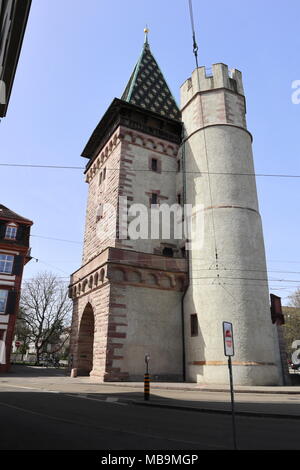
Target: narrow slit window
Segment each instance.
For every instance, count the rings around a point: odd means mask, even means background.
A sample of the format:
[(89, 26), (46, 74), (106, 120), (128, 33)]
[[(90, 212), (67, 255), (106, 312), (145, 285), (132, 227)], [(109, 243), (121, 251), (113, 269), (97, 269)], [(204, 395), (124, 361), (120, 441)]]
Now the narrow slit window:
[(158, 160), (154, 158), (152, 158), (151, 161), (151, 167), (152, 171), (157, 172), (158, 170)]
[(191, 336), (193, 337), (198, 336), (198, 319), (197, 314), (193, 314), (190, 316), (191, 324)]

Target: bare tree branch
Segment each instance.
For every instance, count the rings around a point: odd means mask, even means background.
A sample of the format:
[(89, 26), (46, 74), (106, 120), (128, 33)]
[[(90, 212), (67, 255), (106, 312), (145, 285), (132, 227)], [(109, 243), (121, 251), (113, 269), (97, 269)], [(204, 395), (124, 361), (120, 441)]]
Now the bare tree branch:
[(50, 344), (55, 340), (60, 343), (59, 339), (66, 331), (70, 324), (71, 302), (68, 297), (66, 284), (62, 282), (51, 272), (40, 272), (33, 280), (25, 282), (22, 292), (20, 302), (20, 317), (26, 324), (29, 331), (29, 335), (35, 346), (37, 354), (37, 362), (38, 364), (41, 352)]

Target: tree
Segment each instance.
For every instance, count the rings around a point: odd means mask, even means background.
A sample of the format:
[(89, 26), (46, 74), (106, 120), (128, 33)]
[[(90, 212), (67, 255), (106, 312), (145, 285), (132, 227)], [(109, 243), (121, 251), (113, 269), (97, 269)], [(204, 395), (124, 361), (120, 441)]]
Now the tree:
[(20, 302), (20, 320), (25, 325), (29, 332), (30, 341), (34, 343), (36, 351), (36, 364), (39, 364), (41, 353), (46, 349), (48, 344), (52, 344), (56, 340), (59, 348), (60, 338), (63, 336), (61, 347), (67, 340), (70, 322), (70, 314), (72, 307), (71, 301), (68, 297), (68, 293), (66, 283), (62, 282), (51, 272), (40, 272), (31, 281), (25, 281), (22, 291)]
[(294, 351), (292, 347), (293, 342), (300, 339), (300, 287), (289, 297), (289, 307), (283, 307), (283, 311), (285, 319), (284, 331), (284, 335), (288, 354), (290, 357)]
[(23, 362), (23, 357), (26, 353), (29, 347), (31, 339), (30, 338), (30, 334), (31, 330), (27, 324), (23, 319), (24, 313), (22, 308), (20, 308), (19, 311), (16, 322), (15, 331), (16, 338), (21, 342), (21, 346), (17, 349), (17, 353), (22, 355), (22, 360)]
[(289, 296), (289, 305), (290, 307), (299, 308), (300, 310), (300, 288), (298, 288), (293, 294)]

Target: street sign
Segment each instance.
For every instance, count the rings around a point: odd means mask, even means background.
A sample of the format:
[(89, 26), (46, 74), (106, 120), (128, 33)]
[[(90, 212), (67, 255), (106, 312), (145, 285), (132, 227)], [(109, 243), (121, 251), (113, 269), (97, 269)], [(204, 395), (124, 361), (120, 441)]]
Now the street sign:
[(234, 348), (233, 331), (233, 327), (232, 323), (227, 322), (223, 322), (223, 330), (224, 346), (224, 350), (225, 356), (230, 357), (234, 356)]
[(233, 385), (232, 362), (231, 357), (234, 356), (234, 350), (233, 331), (233, 327), (232, 323), (228, 322), (223, 322), (223, 331), (224, 349), (224, 353), (228, 358), (229, 379), (230, 381), (231, 404), (232, 412), (232, 419), (233, 441), (235, 451), (237, 448), (236, 430), (235, 415), (234, 391)]
[(16, 341), (15, 344), (15, 345), (17, 348), (21, 346), (22, 343), (20, 341)]

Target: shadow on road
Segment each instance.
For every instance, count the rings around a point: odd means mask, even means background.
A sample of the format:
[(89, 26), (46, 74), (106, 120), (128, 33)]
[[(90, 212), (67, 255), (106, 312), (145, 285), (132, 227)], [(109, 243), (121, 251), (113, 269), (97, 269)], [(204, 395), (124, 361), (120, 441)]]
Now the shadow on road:
[(0, 377), (28, 377), (37, 378), (41, 377), (64, 376), (68, 375), (68, 370), (63, 367), (58, 368), (52, 367), (38, 366), (34, 366), (14, 364), (11, 367), (9, 372), (1, 374)]
[[(211, 413), (200, 413), (174, 409), (138, 406), (124, 401), (141, 399), (142, 393), (122, 392), (122, 401), (116, 400), (116, 395), (111, 393), (53, 393), (38, 391), (0, 391), (0, 400), (1, 425), (6, 432), (1, 435), (0, 450), (16, 450), (20, 449), (35, 450), (165, 450), (191, 450), (204, 449), (223, 450), (232, 448), (232, 432), (230, 415)], [(237, 416), (238, 449), (299, 449), (299, 422), (295, 420), (246, 417)], [(168, 399), (168, 403), (176, 404), (176, 400)], [(212, 407), (218, 403), (206, 402)]]

